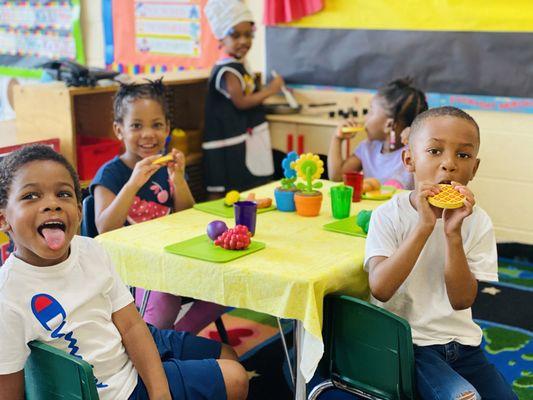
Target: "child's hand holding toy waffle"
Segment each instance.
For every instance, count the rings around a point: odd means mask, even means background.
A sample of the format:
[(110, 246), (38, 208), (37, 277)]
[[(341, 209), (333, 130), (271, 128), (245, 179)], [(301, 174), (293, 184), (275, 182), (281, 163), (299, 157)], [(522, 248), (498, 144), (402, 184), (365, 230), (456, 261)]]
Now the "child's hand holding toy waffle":
[(475, 199), (473, 194), (469, 188), (461, 184), (462, 183), (452, 181), (450, 185), (440, 185), (441, 192), (432, 198), (428, 198), (428, 203), (437, 202), (439, 207), (444, 208), (442, 215), (444, 226), (445, 234), (449, 236), (455, 234), (461, 236), (461, 231), (462, 223), (465, 218), (472, 214), (473, 208), (475, 204)]
[(461, 207), (464, 205), (465, 195), (461, 194), (453, 185), (449, 184), (438, 184), (440, 190), (438, 194), (428, 197), (428, 202), (432, 205), (439, 208), (446, 209), (456, 209)]
[(469, 189), (458, 182), (452, 181), (450, 184), (444, 183), (433, 185), (433, 192), (427, 198), (427, 202), (432, 206), (443, 209), (442, 216), (444, 223), (445, 233), (448, 235), (461, 232), (462, 221), (471, 214), (475, 203), (474, 195)]
[(169, 171), (169, 176), (172, 181), (178, 172), (178, 176), (183, 176), (185, 171), (185, 155), (180, 151), (176, 149), (172, 149), (171, 152), (152, 161), (152, 164), (157, 165), (166, 165)]

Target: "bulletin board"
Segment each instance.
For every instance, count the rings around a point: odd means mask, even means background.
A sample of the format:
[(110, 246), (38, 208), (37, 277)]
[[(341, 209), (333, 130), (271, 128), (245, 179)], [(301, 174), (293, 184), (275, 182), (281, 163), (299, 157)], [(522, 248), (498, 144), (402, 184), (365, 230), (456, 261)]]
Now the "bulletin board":
[(106, 58), (106, 62), (114, 69), (129, 73), (150, 73), (186, 69), (206, 68), (212, 66), (219, 56), (220, 52), (217, 41), (212, 34), (203, 10), (207, 0), (112, 0), (113, 42), (113, 59)]
[(393, 0), (376, 1), (370, 0), (325, 0), (323, 11), (290, 24), (266, 28), (266, 61), (268, 70), (275, 69), (291, 83), (340, 86), (374, 89), (397, 77), (411, 76), (422, 90), (441, 93), (523, 97), (531, 97), (533, 92), (533, 64), (530, 59), (533, 52), (533, 2), (526, 0), (507, 1), (503, 0), (472, 0), (468, 1), (436, 0), (411, 0), (400, 2)]
[(0, 0), (0, 75), (28, 78), (39, 78), (43, 72), (38, 67), (48, 61), (56, 59), (64, 59), (75, 60), (81, 63), (85, 62), (80, 25), (80, 5), (79, 0)]

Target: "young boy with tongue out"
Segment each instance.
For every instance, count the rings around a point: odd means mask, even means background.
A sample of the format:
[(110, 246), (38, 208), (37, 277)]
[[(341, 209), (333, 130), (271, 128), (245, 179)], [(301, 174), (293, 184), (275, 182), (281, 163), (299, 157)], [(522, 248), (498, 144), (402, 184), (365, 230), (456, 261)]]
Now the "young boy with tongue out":
[(93, 368), (99, 398), (103, 400), (186, 399), (245, 399), (247, 394), (248, 380), (246, 372), (236, 360), (236, 356), (216, 342), (172, 330), (162, 331), (146, 325), (135, 308), (132, 296), (118, 276), (106, 252), (93, 239), (77, 236), (81, 218), (81, 195), (79, 181), (75, 171), (65, 158), (47, 146), (37, 145), (22, 148), (0, 160), (0, 229), (9, 235), (16, 247), (0, 271), (0, 400), (24, 399), (24, 366), (30, 351), (28, 343), (34, 340), (44, 342), (87, 361)]

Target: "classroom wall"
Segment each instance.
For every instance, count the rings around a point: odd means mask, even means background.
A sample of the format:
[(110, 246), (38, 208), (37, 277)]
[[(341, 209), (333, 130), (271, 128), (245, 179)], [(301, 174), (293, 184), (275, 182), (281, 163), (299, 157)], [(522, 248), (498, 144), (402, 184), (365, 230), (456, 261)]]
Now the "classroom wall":
[(506, 0), (493, 0), (488, 3), (482, 0), (459, 1), (447, 0), (411, 0), (407, 2), (392, 0), (324, 0), (324, 10), (284, 26), (267, 27), (266, 36), (266, 69), (274, 68), (291, 83), (340, 86), (377, 89), (385, 78), (410, 75), (415, 77), (418, 84), (430, 92), (529, 97), (533, 91), (533, 66), (530, 61), (530, 55), (533, 50), (533, 2), (522, 2), (520, 12)]
[(487, 211), (493, 221), (498, 241), (514, 241), (533, 244), (533, 167), (531, 163), (533, 147), (533, 115), (529, 114), (487, 112), (483, 111), (468, 111), (478, 123), (481, 131), (480, 166), (477, 175), (471, 183), (471, 187), (479, 204)]
[(263, 0), (247, 0), (245, 1), (254, 16), (256, 29), (253, 45), (248, 55), (248, 61), (254, 71), (262, 72), (265, 78), (265, 59), (266, 55), (265, 48), (265, 42), (266, 38), (265, 31), (265, 27), (263, 23)]
[(87, 65), (101, 68), (105, 67), (104, 54), (104, 39), (103, 32), (102, 9), (102, 0), (81, 0), (81, 19), (82, 31), (84, 42), (84, 47)]

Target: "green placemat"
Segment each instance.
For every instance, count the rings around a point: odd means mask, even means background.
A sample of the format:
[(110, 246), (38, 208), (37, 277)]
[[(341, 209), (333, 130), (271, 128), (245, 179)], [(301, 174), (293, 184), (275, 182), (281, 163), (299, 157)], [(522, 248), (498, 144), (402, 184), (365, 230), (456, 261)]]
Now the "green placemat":
[(367, 234), (356, 224), (356, 216), (352, 216), (347, 218), (339, 220), (323, 225), (323, 228), (326, 230), (344, 234), (366, 238)]
[[(224, 203), (224, 198), (195, 204), (193, 207), (198, 210), (208, 213), (227, 218), (234, 218), (234, 213), (233, 206), (226, 206)], [(265, 208), (258, 209), (257, 212), (258, 214), (277, 209), (275, 205)]]
[(253, 240), (248, 248), (244, 250), (227, 250), (213, 244), (207, 235), (204, 234), (187, 240), (169, 245), (164, 248), (165, 251), (175, 254), (202, 260), (220, 263), (224, 263), (244, 256), (265, 248), (265, 243)]

